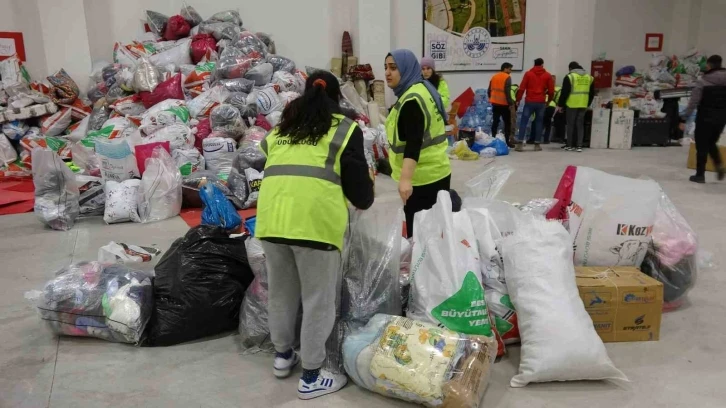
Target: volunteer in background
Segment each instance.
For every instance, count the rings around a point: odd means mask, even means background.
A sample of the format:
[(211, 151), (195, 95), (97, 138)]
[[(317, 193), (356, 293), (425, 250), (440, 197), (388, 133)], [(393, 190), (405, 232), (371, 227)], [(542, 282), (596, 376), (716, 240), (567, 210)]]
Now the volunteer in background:
[[(341, 94), (338, 80), (331, 73), (319, 71), (307, 78), (305, 94), (290, 103), (283, 112), (280, 124), (262, 142), (261, 147), (267, 159), (257, 207), (256, 237), (260, 239), (267, 259), (269, 287), (269, 324), (271, 339), (276, 351), (273, 373), (278, 378), (288, 377), (293, 369), (302, 359), (303, 373), (298, 386), (298, 398), (311, 399), (337, 391), (347, 384), (346, 375), (338, 375), (320, 369), (326, 356), (325, 344), (334, 326), (341, 282), (341, 253), (348, 217), (347, 198), (356, 208), (367, 209), (374, 203), (373, 184), (364, 154), (363, 133), (356, 123), (342, 115), (339, 106)], [(301, 301), (303, 310), (300, 357), (292, 348), (295, 343), (298, 311)]]
[(697, 159), (696, 174), (690, 177), (690, 181), (698, 183), (705, 183), (705, 172), (708, 156), (710, 155), (716, 168), (718, 180), (723, 180), (725, 172), (717, 143), (726, 124), (726, 70), (722, 66), (722, 57), (718, 55), (713, 55), (707, 59), (707, 71), (692, 90), (688, 106), (682, 118), (681, 130), (685, 130), (685, 120), (697, 109), (695, 136)]
[(516, 121), (517, 117), (517, 112), (516, 95), (520, 86), (516, 84), (511, 84), (511, 91), (510, 95), (512, 100), (516, 102), (509, 106), (511, 118), (511, 123), (512, 139), (516, 139), (517, 125)]
[(450, 189), (451, 171), (450, 162), (446, 152), (448, 145), (445, 129), (446, 115), (440, 95), (431, 83), (423, 79), (420, 65), (414, 53), (408, 50), (394, 50), (385, 58), (386, 82), (398, 98), (387, 119), (386, 127), (389, 144), (389, 157), (392, 170), (392, 178), (399, 183), (398, 188), (400, 196), (404, 204), (408, 237), (413, 237), (414, 214), (419, 211), (431, 208), (436, 202), (438, 191)]
[[(594, 78), (590, 75), (576, 62), (570, 62), (569, 67), (570, 73), (564, 78), (558, 103), (558, 113), (566, 106), (566, 117), (567, 139), (566, 144), (563, 148), (564, 150), (582, 152), (582, 147), (584, 136), (584, 122), (586, 113), (594, 98), (595, 93), (594, 82)], [(578, 136), (575, 142), (575, 134)]]
[(522, 97), (526, 92), (525, 104), (519, 126), (516, 151), (523, 151), (523, 144), (526, 139), (526, 132), (529, 119), (534, 113), (534, 120), (530, 131), (535, 135), (535, 151), (541, 151), (541, 144), (543, 122), (546, 104), (554, 98), (554, 83), (551, 75), (543, 66), (544, 62), (542, 58), (537, 58), (534, 62), (534, 67), (527, 72), (523, 78), (518, 91), (516, 100), (518, 105)]
[[(549, 104), (545, 111), (543, 124), (544, 124), (543, 144), (549, 144), (551, 140), (550, 139), (554, 116), (556, 113), (557, 103), (559, 99), (561, 92), (561, 86), (555, 86), (554, 98), (550, 100)], [(556, 76), (552, 74), (553, 81), (556, 85)]]
[(496, 137), (498, 126), (499, 128), (500, 117), (504, 122), (504, 130), (506, 143), (511, 148), (515, 146), (511, 143), (512, 128), (511, 113), (510, 107), (514, 107), (514, 100), (512, 97), (511, 73), (513, 65), (509, 63), (503, 63), (501, 66), (501, 71), (493, 76), (489, 83), (488, 94), (489, 101), (492, 105), (493, 117), (491, 132), (492, 137)]
[(448, 110), (450, 101), (450, 91), (447, 83), (440, 74), (435, 71), (435, 61), (430, 57), (423, 57), (421, 60), (422, 74), (424, 79), (428, 80), (437, 90), (441, 98), (444, 110)]

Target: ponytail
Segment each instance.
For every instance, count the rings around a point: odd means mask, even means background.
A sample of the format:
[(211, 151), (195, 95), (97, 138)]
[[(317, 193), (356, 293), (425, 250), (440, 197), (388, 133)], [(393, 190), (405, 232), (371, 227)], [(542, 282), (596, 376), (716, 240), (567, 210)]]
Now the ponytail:
[(330, 131), (331, 126), (335, 125), (333, 114), (339, 114), (341, 110), (339, 105), (341, 96), (339, 84), (337, 78), (327, 71), (317, 71), (307, 79), (305, 91), (301, 97), (291, 101), (283, 111), (279, 128), (280, 134), (290, 138), (293, 143), (299, 143), (306, 142), (315, 143)]

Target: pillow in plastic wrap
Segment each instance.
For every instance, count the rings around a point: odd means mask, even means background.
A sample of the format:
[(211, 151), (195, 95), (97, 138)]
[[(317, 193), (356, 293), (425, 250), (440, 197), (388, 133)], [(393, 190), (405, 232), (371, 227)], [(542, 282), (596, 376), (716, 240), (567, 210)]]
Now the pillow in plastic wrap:
[(246, 129), (247, 128), (240, 112), (236, 107), (230, 104), (221, 104), (211, 110), (210, 117), (210, 123), (213, 131), (221, 131), (226, 133), (231, 136), (234, 140), (238, 141), (243, 136)]
[(152, 153), (152, 157), (146, 160), (146, 166), (139, 189), (138, 206), (139, 217), (142, 223), (158, 221), (177, 216), (181, 210), (182, 202), (182, 176), (174, 161), (167, 151), (161, 147), (156, 147)]
[(106, 201), (106, 205), (104, 215), (104, 221), (108, 224), (126, 222), (139, 222), (138, 207), (138, 197), (141, 180), (135, 179), (130, 179), (119, 183), (115, 181), (107, 180), (105, 185)]
[(295, 73), (296, 66), (294, 62), (290, 59), (283, 56), (278, 55), (270, 54), (267, 59), (268, 62), (272, 64), (275, 72), (282, 71), (291, 73)]
[(264, 86), (270, 83), (272, 79), (273, 71), (273, 65), (269, 63), (263, 63), (254, 67), (246, 72), (244, 76), (247, 79), (255, 81), (255, 86)]
[(31, 158), (34, 164), (32, 170), (35, 193), (34, 213), (46, 225), (55, 230), (68, 230), (72, 228), (80, 213), (79, 204), (79, 190), (73, 173), (56, 153), (49, 149), (35, 148), (32, 152)]

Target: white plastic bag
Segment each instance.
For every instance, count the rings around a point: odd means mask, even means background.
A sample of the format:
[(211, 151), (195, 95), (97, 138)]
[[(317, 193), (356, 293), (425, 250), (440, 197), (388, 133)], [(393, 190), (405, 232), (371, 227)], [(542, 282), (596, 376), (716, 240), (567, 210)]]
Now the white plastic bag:
[(144, 138), (144, 142), (148, 143), (169, 141), (171, 151), (179, 149), (189, 149), (194, 147), (194, 136), (190, 127), (182, 123), (174, 123), (158, 130), (154, 133)]
[(190, 51), (191, 43), (191, 38), (186, 38), (188, 39), (179, 40), (176, 45), (162, 52), (149, 57), (150, 62), (158, 66), (166, 66), (172, 64), (176, 66), (179, 66), (192, 63)]
[(70, 126), (72, 119), (72, 114), (71, 110), (67, 108), (63, 108), (54, 114), (48, 117), (41, 122), (41, 131), (44, 136), (56, 136), (61, 134)]
[(218, 174), (227, 175), (230, 173), (234, 159), (236, 155), (236, 143), (232, 138), (210, 137), (203, 140), (203, 153), (207, 169)]
[(482, 280), (477, 240), (468, 213), (464, 211), (453, 213), (449, 191), (440, 191), (436, 203), (431, 209), (417, 213), (415, 219), (411, 280), (411, 299), (409, 304), (408, 317), (425, 322), (437, 324), (441, 323), (447, 328), (461, 333), (494, 337), (487, 308)]
[(159, 130), (169, 125), (178, 123), (189, 124), (190, 115), (185, 102), (181, 100), (168, 99), (153, 106), (142, 115), (141, 125), (139, 127), (145, 134), (150, 135)]
[(88, 132), (88, 128), (90, 117), (91, 116), (87, 116), (76, 124), (73, 125), (69, 128), (70, 132), (68, 136), (65, 137), (72, 142), (77, 142), (85, 138)]
[(23, 121), (17, 120), (7, 122), (2, 125), (2, 133), (10, 139), (15, 141), (22, 139), (24, 135), (28, 132), (29, 126)]
[(145, 223), (158, 221), (177, 216), (181, 210), (182, 200), (182, 178), (180, 172), (171, 156), (163, 147), (156, 147), (152, 153), (152, 157), (146, 160), (146, 168), (142, 178), (139, 193), (138, 209), (141, 222)]
[(46, 225), (55, 230), (68, 230), (72, 228), (79, 214), (79, 190), (72, 172), (55, 152), (49, 149), (35, 148), (32, 152), (32, 159), (34, 164), (32, 169), (33, 181), (35, 188), (35, 198), (34, 211), (37, 217)]
[(274, 111), (281, 111), (284, 107), (275, 88), (271, 86), (269, 86), (262, 89), (258, 90), (257, 95), (257, 103), (259, 110), (263, 115), (267, 115)]
[(140, 222), (137, 208), (138, 206), (138, 197), (141, 180), (135, 179), (130, 179), (122, 182), (110, 181), (106, 181), (105, 187), (106, 197), (106, 206), (104, 216), (104, 221), (108, 224), (134, 221), (135, 222)]
[(264, 177), (264, 172), (259, 172), (252, 168), (248, 168), (244, 170), (244, 171), (247, 182), (249, 195), (245, 203), (245, 208), (256, 207), (262, 180)]
[(216, 106), (224, 102), (229, 97), (230, 93), (224, 86), (217, 85), (204, 92), (188, 103), (188, 108), (190, 113), (193, 118), (196, 118), (209, 115), (212, 109)]
[(569, 235), (560, 222), (532, 218), (521, 225), (514, 234), (504, 239), (502, 243), (502, 253), (507, 284), (513, 302), (517, 309), (522, 343), (519, 372), (510, 382), (511, 387), (523, 387), (532, 382), (537, 382), (614, 379), (627, 381), (625, 375), (614, 366), (584, 307), (575, 282), (575, 272), (572, 260), (572, 248)]
[(634, 179), (612, 175), (592, 168), (577, 166), (571, 201), (568, 209), (570, 234), (575, 247), (574, 259), (575, 265), (590, 266), (639, 266), (645, 257), (650, 239), (660, 196), (660, 187), (655, 181)]
[(0, 134), (0, 167), (16, 161), (18, 157), (17, 152), (13, 147), (8, 139), (4, 134)]
[(183, 176), (187, 176), (196, 171), (206, 169), (205, 160), (202, 154), (195, 147), (190, 149), (177, 149), (172, 151), (172, 157), (174, 160), (177, 167)]
[(134, 268), (143, 267), (144, 264), (148, 264), (162, 252), (159, 249), (128, 244), (112, 242), (100, 248), (98, 252), (98, 262), (104, 263), (132, 264)]
[(101, 163), (101, 175), (106, 182), (111, 181), (120, 182), (135, 177), (139, 177), (139, 172), (133, 150), (126, 139), (120, 139), (118, 140), (96, 141), (95, 146), (96, 151)]

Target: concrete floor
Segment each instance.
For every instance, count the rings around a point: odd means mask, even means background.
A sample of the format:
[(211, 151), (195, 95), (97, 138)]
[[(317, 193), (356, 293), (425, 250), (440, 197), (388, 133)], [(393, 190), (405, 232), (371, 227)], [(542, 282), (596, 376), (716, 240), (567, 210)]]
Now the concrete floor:
[[(169, 348), (139, 348), (92, 339), (56, 338), (45, 330), (32, 306), (22, 297), (27, 290), (39, 289), (61, 267), (75, 261), (96, 259), (97, 249), (112, 240), (166, 248), (188, 229), (180, 218), (149, 225), (127, 224), (108, 226), (98, 219), (80, 221), (71, 232), (46, 231), (32, 214), (0, 217), (0, 408), (29, 407), (116, 407), (395, 407), (408, 405), (349, 385), (341, 392), (309, 403), (296, 400), (296, 378), (278, 382), (271, 375), (271, 358), (267, 355), (241, 356), (235, 334)], [(695, 185), (686, 180), (693, 173), (685, 168), (686, 148), (638, 148), (631, 151), (590, 150), (583, 153), (564, 153), (554, 146), (540, 153), (527, 152), (496, 159), (516, 169), (499, 198), (516, 202), (538, 197), (551, 197), (566, 164), (584, 165), (631, 177), (645, 175), (658, 180), (699, 235), (704, 249), (713, 253), (718, 267), (702, 271), (686, 308), (664, 315), (660, 342), (608, 344), (607, 348), (613, 361), (633, 382), (621, 387), (604, 382), (539, 384), (512, 390), (507, 384), (518, 368), (519, 347), (509, 347), (509, 355), (496, 365), (482, 407), (676, 407), (726, 407), (726, 305), (721, 294), (726, 293), (726, 277), (721, 274), (726, 261), (724, 240), (726, 184)], [(482, 169), (481, 162), (454, 162), (453, 187), (463, 190), (463, 183)], [(380, 199), (395, 199), (395, 187), (389, 178), (380, 177), (377, 188)]]

